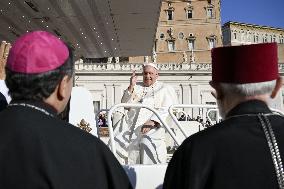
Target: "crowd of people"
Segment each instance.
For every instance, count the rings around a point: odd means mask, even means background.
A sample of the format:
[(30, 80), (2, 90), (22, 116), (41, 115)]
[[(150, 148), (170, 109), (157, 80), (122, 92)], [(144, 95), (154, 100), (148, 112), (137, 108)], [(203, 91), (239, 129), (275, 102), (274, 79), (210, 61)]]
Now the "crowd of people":
[(108, 127), (107, 123), (106, 114), (107, 113), (102, 113), (102, 111), (99, 115), (98, 120), (98, 126), (101, 127)]
[[(12, 45), (2, 42), (0, 51), (1, 65), (5, 66), (5, 74), (1, 73), (0, 114), (0, 188), (133, 188), (119, 161), (130, 164), (161, 164), (166, 163), (166, 152), (165, 130), (160, 119), (149, 110), (141, 108), (124, 108), (119, 116), (114, 133), (117, 146), (117, 159), (107, 146), (96, 137), (57, 117), (65, 108), (70, 98), (74, 75), (74, 63), (72, 50), (61, 40), (52, 34), (44, 31), (35, 31), (21, 35)], [(212, 79), (210, 83), (213, 89), (212, 94), (216, 99), (219, 111), (223, 121), (189, 137), (178, 147), (168, 165), (164, 180), (163, 188), (188, 188), (197, 189), (208, 188), (212, 189), (223, 188), (284, 188), (284, 174), (282, 160), (284, 153), (284, 130), (284, 116), (273, 113), (269, 108), (268, 103), (271, 98), (275, 98), (282, 86), (282, 79), (279, 74), (276, 43), (260, 44), (213, 48), (212, 53)], [(145, 105), (155, 109), (169, 126), (173, 124), (167, 111), (169, 106), (178, 102), (175, 91), (171, 86), (158, 81), (159, 71), (155, 63), (148, 63), (143, 65), (143, 82), (139, 83), (135, 71), (131, 75), (128, 88), (124, 92), (121, 102)], [(99, 123), (101, 127), (107, 124), (102, 114)]]

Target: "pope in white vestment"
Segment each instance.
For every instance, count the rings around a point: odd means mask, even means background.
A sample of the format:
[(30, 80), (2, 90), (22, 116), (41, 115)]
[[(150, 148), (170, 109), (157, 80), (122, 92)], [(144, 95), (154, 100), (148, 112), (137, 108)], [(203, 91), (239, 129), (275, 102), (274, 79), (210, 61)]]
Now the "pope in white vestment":
[[(167, 155), (165, 139), (165, 130), (160, 121), (151, 110), (143, 108), (131, 108), (125, 112), (123, 117), (117, 125), (114, 132), (117, 150), (120, 160), (124, 159), (124, 163), (131, 164), (151, 164), (166, 163), (166, 159)], [(157, 110), (160, 116), (167, 124), (172, 123), (168, 111), (169, 106), (173, 104), (177, 104), (177, 98), (175, 90), (169, 85), (157, 81), (158, 75), (158, 71), (156, 65), (152, 63), (148, 63), (143, 66), (143, 83), (136, 83), (137, 77), (134, 72), (131, 78), (129, 87), (124, 92), (121, 102), (124, 103), (141, 103)]]

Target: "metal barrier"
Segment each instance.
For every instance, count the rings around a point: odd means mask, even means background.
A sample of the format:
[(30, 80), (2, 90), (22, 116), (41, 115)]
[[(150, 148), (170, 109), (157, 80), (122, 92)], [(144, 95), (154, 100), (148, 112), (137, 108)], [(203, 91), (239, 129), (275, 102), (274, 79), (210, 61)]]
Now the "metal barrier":
[[(210, 111), (218, 111), (217, 106), (215, 105), (211, 105), (195, 104), (174, 104), (176, 105), (171, 105), (168, 110), (169, 113), (172, 118), (177, 126), (180, 130), (186, 139), (188, 137), (185, 131), (182, 127), (181, 125), (174, 114), (173, 113), (173, 109), (176, 108), (210, 108), (209, 112), (208, 110), (206, 114), (206, 115), (210, 122), (211, 124), (212, 122), (212, 121), (208, 115), (209, 115)], [(219, 120), (219, 115), (217, 112), (217, 120)]]
[(107, 115), (109, 133), (111, 149), (111, 150), (116, 156), (116, 149), (115, 145), (114, 136), (112, 125), (112, 121), (111, 117), (115, 109), (120, 108), (118, 107), (135, 108), (145, 108), (153, 112), (158, 118), (164, 127), (174, 140), (178, 146), (182, 143), (177, 139), (175, 135), (168, 125), (166, 124), (164, 120), (162, 120), (159, 114), (155, 109), (145, 105), (139, 104), (119, 103), (121, 104), (117, 104), (112, 107), (111, 108), (108, 112), (108, 117)]
[[(212, 105), (194, 104), (174, 104), (176, 105), (171, 105), (168, 110), (169, 113), (172, 118), (177, 126), (180, 130), (182, 134), (183, 134), (186, 139), (188, 136), (185, 131), (182, 127), (181, 125), (174, 114), (173, 113), (173, 109), (176, 108), (208, 108), (210, 109), (206, 112), (206, 116), (209, 121), (211, 125), (213, 125), (213, 121), (211, 119), (209, 115), (211, 111), (216, 111), (217, 113), (217, 117), (216, 119), (218, 123), (221, 120), (218, 111), (218, 107), (216, 105)], [(277, 109), (271, 108), (270, 109), (271, 111), (280, 115), (284, 116), (284, 112), (281, 111)], [(181, 110), (182, 113), (185, 114), (185, 111)]]
[[(161, 122), (164, 127), (170, 135), (174, 140), (178, 146), (182, 143), (181, 142), (176, 136), (170, 128), (165, 122), (166, 121), (162, 120), (158, 112), (153, 108), (145, 105), (139, 104), (120, 103), (115, 105), (109, 109), (101, 109), (96, 115), (97, 118), (99, 114), (99, 113), (104, 111), (107, 112), (107, 122), (109, 133), (111, 151), (116, 155), (116, 150), (114, 138), (114, 133), (112, 125), (112, 115), (115, 111), (116, 109), (121, 107), (128, 108), (145, 108), (153, 112), (158, 118)], [(173, 113), (173, 109), (176, 108), (206, 108), (210, 109), (206, 112), (206, 117), (213, 126), (213, 122), (209, 116), (210, 111), (217, 111), (217, 121), (221, 120), (220, 119), (219, 113), (216, 105), (212, 105), (194, 104), (174, 104), (176, 105), (171, 105), (168, 109), (168, 111), (173, 120), (184, 136), (185, 138), (189, 137), (186, 133), (177, 119), (177, 118)], [(284, 116), (284, 113), (279, 110), (275, 109), (271, 109), (272, 111)]]

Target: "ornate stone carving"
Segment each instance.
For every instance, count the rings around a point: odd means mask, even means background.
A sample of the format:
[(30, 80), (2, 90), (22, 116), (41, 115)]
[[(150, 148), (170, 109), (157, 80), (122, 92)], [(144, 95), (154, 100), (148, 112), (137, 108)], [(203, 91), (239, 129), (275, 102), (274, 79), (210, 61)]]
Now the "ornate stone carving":
[(187, 56), (186, 52), (183, 52), (183, 63), (187, 63)]
[[(76, 72), (99, 72), (104, 71), (102, 72), (117, 71), (131, 71), (133, 70), (142, 71), (142, 69), (143, 63), (123, 63), (119, 64), (111, 63), (77, 63), (76, 62), (75, 67)], [(162, 71), (182, 71), (180, 70), (187, 71), (201, 71), (199, 70), (206, 71), (211, 71), (211, 64), (209, 63), (197, 63), (199, 64), (193, 63), (184, 63), (180, 64), (172, 63), (160, 63), (158, 64), (157, 65), (159, 70)], [(284, 65), (280, 67), (283, 71), (284, 69)]]
[(115, 57), (115, 63), (119, 63), (119, 57)]
[(78, 125), (77, 123), (77, 125), (78, 127), (83, 130), (89, 133), (90, 133), (90, 132), (92, 129), (90, 126), (89, 122), (88, 124), (83, 118)]
[[(76, 62), (75, 67), (76, 72), (91, 72), (89, 73), (96, 72), (103, 72), (130, 71), (135, 70), (139, 71), (142, 71), (142, 67), (143, 63), (123, 63), (119, 64), (111, 63), (77, 63)], [(211, 63), (197, 63), (191, 62), (193, 63), (184, 63), (180, 64), (172, 63), (161, 63), (157, 64), (159, 70), (162, 71), (189, 71), (193, 72), (198, 71), (204, 71), (211, 72)], [(284, 64), (279, 64), (279, 72), (282, 73), (284, 72)]]
[(107, 63), (111, 63), (113, 59), (113, 57), (108, 57), (108, 59)]
[(157, 54), (154, 50), (153, 53), (152, 59), (153, 63), (156, 63), (157, 58)]

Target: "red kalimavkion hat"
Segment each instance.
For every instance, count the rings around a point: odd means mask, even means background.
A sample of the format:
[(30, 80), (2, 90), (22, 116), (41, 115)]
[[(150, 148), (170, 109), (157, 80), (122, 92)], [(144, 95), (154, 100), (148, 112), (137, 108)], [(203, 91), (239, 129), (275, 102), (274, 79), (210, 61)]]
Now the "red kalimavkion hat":
[(50, 33), (43, 31), (33, 31), (35, 32), (30, 32), (20, 37), (15, 41), (10, 50), (6, 65), (9, 70), (20, 73), (32, 74), (41, 73), (53, 70), (64, 64), (67, 59), (69, 55), (69, 51), (66, 45), (59, 39), (55, 36)]
[(279, 76), (278, 70), (278, 66), (277, 43), (264, 43), (262, 44), (258, 44), (237, 46), (233, 46), (214, 48), (211, 53), (212, 57), (212, 82), (232, 83), (239, 84), (251, 83), (255, 83), (276, 80)]

